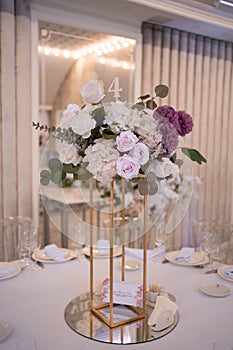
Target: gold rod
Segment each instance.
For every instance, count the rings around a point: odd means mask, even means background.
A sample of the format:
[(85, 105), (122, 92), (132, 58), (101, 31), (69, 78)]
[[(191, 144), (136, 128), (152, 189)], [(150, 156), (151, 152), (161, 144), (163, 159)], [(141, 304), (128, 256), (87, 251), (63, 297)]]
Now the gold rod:
[(112, 181), (110, 185), (110, 284), (109, 289), (110, 287), (110, 324), (112, 327), (113, 321), (113, 241), (114, 221), (114, 181)]
[(146, 297), (147, 279), (147, 203), (148, 197), (146, 194), (144, 197), (144, 227), (143, 246), (144, 250), (143, 259), (143, 312), (145, 316), (146, 314)]
[(93, 308), (93, 181), (94, 181), (91, 177), (90, 184), (89, 192), (90, 198), (90, 238), (90, 310), (94, 309)]
[(125, 179), (122, 178), (122, 281), (126, 280), (125, 279), (125, 196), (126, 184)]

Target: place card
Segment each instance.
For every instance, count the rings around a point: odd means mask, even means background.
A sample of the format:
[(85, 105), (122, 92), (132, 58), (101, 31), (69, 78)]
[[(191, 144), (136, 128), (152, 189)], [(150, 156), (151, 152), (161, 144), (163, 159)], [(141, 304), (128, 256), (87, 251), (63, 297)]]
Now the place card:
[[(120, 281), (114, 280), (113, 283), (113, 302), (117, 304), (128, 305), (134, 306), (137, 307), (141, 307), (143, 302), (143, 286), (141, 285), (136, 284), (132, 283), (128, 283), (124, 281)], [(110, 280), (111, 279), (107, 278), (103, 281), (103, 286), (101, 296), (101, 300), (104, 302), (109, 302), (110, 300)]]

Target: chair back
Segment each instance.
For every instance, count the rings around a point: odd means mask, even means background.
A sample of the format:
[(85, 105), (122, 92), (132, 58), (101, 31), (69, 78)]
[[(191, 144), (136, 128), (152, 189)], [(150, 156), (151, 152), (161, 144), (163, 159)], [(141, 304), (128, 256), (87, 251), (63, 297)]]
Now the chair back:
[(24, 230), (28, 229), (33, 226), (33, 222), (31, 218), (20, 216), (15, 217), (9, 217), (4, 219), (0, 221), (0, 261), (10, 261), (18, 259), (18, 245), (22, 234)]

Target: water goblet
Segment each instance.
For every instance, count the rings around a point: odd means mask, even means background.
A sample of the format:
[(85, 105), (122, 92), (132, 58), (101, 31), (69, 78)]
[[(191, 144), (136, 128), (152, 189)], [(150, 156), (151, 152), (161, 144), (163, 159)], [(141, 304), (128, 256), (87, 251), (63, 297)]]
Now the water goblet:
[(39, 244), (38, 236), (38, 232), (37, 230), (33, 228), (29, 228), (29, 229), (24, 230), (21, 237), (21, 241), (20, 243), (21, 247), (24, 247), (28, 252), (28, 254), (26, 260), (25, 267), (30, 267), (28, 268), (34, 269), (34, 265), (31, 259), (31, 255), (33, 251), (33, 250), (37, 248)]
[(86, 230), (85, 226), (81, 223), (78, 223), (74, 228), (74, 239), (77, 244), (76, 254), (79, 261), (85, 261), (86, 259), (82, 249), (83, 249), (84, 245), (85, 245), (87, 236), (86, 234)]
[[(167, 232), (166, 231), (166, 226), (165, 222), (160, 222), (156, 225), (154, 235), (154, 242), (156, 247), (161, 249), (161, 254), (159, 254), (161, 259), (163, 260), (165, 253), (166, 249), (165, 244), (169, 237)], [(162, 252), (162, 246), (164, 250)]]
[(202, 233), (201, 248), (207, 255), (209, 259), (209, 261), (205, 268), (203, 270), (204, 273), (214, 268), (213, 259), (213, 255), (219, 245), (219, 240), (218, 235), (216, 231), (211, 229), (209, 230), (205, 229)]

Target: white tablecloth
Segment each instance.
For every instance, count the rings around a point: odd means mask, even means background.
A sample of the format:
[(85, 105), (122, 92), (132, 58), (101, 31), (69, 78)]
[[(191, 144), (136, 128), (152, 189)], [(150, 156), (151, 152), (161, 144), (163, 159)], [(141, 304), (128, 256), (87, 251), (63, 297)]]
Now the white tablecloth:
[[(64, 309), (71, 300), (80, 294), (89, 290), (89, 261), (81, 262), (75, 260), (70, 262), (51, 264), (46, 264), (45, 268), (37, 271), (23, 270), (21, 274), (13, 278), (0, 281), (0, 319), (8, 321), (13, 329), (11, 334), (0, 345), (0, 350), (17, 350), (17, 343), (21, 338), (34, 337), (38, 350), (80, 350), (84, 348), (90, 350), (115, 349), (116, 345), (103, 343), (90, 340), (72, 331), (64, 320)], [(214, 341), (221, 340), (233, 344), (233, 282), (222, 279), (216, 274), (204, 275), (201, 270), (194, 267), (186, 267), (174, 265), (170, 263), (162, 264), (158, 262), (148, 261), (148, 283), (156, 282), (162, 286), (169, 292), (176, 296), (179, 312), (179, 323), (171, 333), (157, 340), (133, 346), (139, 348), (166, 350), (212, 350)], [(210, 282), (224, 284), (230, 288), (232, 294), (223, 298), (210, 297), (201, 293), (198, 289), (200, 284)], [(108, 260), (96, 258), (95, 263), (95, 276), (98, 281), (108, 273)], [(141, 270), (136, 271), (126, 271), (127, 282), (134, 282), (141, 281)], [(116, 265), (115, 279), (120, 272)], [(121, 258), (114, 259), (117, 265)], [(125, 345), (117, 345), (119, 347), (125, 349)]]

